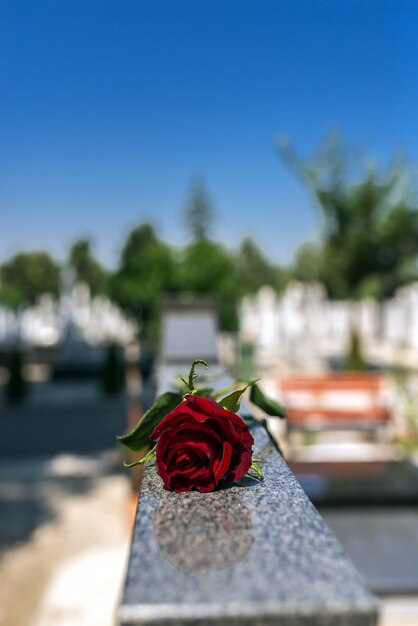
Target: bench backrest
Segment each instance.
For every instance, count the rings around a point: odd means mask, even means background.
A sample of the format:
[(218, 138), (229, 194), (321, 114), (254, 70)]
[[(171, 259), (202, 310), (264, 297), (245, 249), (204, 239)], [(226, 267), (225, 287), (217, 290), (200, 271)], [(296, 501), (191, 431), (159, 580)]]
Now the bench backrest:
[(386, 379), (380, 374), (374, 373), (336, 373), (316, 376), (296, 376), (282, 378), (279, 382), (279, 394), (287, 410), (287, 424), (290, 429), (309, 425), (328, 428), (333, 427), (372, 427), (387, 423), (392, 418), (388, 402)]

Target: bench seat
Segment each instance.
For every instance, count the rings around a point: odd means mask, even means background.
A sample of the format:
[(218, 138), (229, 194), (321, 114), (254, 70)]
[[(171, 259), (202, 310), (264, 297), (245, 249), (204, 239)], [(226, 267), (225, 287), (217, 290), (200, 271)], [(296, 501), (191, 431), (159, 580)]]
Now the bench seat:
[(296, 430), (314, 431), (335, 429), (364, 430), (376, 431), (390, 422), (392, 417), (391, 409), (389, 405), (386, 380), (382, 375), (373, 373), (342, 373), (316, 376), (298, 376), (282, 378), (279, 382), (279, 396), (286, 408), (287, 415), (286, 426), (289, 431)]

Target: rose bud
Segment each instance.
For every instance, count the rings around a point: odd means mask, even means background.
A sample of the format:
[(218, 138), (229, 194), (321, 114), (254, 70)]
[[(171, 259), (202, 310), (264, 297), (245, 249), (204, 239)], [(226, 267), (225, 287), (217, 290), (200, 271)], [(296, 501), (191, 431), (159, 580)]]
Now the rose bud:
[(239, 416), (224, 408), (214, 400), (189, 394), (185, 396), (185, 400), (164, 418), (155, 428), (150, 437), (153, 440), (158, 440), (156, 448), (156, 463), (159, 474), (168, 489), (178, 492), (185, 492), (194, 488), (202, 492), (208, 492), (216, 488), (220, 479), (225, 478), (229, 481), (234, 481), (244, 476), (251, 467), (253, 438), (244, 422)]

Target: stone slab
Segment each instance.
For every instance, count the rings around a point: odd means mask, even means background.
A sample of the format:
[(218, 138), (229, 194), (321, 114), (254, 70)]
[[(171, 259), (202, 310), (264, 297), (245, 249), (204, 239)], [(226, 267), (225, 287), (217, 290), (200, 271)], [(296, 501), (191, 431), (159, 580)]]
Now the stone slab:
[[(379, 594), (418, 593), (418, 507), (407, 507), (391, 508), (387, 507), (361, 508), (349, 508), (320, 509), (321, 515), (340, 541), (349, 556), (362, 575), (371, 590)], [(418, 611), (416, 624), (418, 624)]]
[(370, 626), (376, 624), (376, 602), (366, 589), (358, 573), (347, 559), (340, 545), (317, 512), (262, 429), (257, 428), (256, 443), (265, 478), (263, 482), (247, 477), (233, 485), (228, 485), (210, 494), (191, 493), (177, 494), (165, 490), (153, 466), (146, 470), (139, 502), (123, 599), (118, 613), (119, 623), (124, 626), (144, 625), (175, 626), (185, 625), (257, 625)]

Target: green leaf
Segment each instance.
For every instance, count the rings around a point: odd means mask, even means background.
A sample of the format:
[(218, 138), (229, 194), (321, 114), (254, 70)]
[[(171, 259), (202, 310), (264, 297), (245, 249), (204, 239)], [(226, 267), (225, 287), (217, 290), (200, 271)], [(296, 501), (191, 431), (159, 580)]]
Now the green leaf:
[(262, 426), (262, 422), (256, 419), (250, 415), (243, 415), (245, 416), (241, 416), (246, 426), (250, 429), (260, 425), (261, 424)]
[(264, 395), (259, 386), (255, 384), (251, 386), (250, 397), (250, 401), (264, 411), (269, 416), (284, 418), (286, 415), (284, 407), (274, 400)]
[(183, 398), (182, 393), (166, 392), (157, 398), (153, 405), (147, 410), (139, 421), (135, 428), (126, 434), (117, 437), (118, 441), (133, 451), (143, 450), (149, 448), (155, 444), (149, 438), (156, 425), (171, 411), (182, 402)]
[(196, 391), (196, 395), (207, 398), (212, 398), (214, 390), (213, 388), (203, 387), (201, 388), (197, 388)]
[(245, 387), (237, 390), (231, 393), (217, 402), (226, 409), (232, 412), (236, 413), (239, 409), (242, 397), (247, 388), (254, 385), (259, 379), (257, 379), (247, 383)]
[(251, 466), (250, 469), (256, 472), (258, 476), (261, 481), (264, 480), (264, 477), (262, 472), (260, 468), (257, 463), (253, 461)]
[(149, 461), (157, 459), (156, 458), (156, 446), (154, 446), (144, 457), (139, 460), (129, 463), (124, 462), (124, 467), (129, 468), (131, 468), (137, 465), (144, 464)]
[(223, 395), (232, 390), (236, 390), (238, 386), (239, 388), (240, 383), (237, 381), (227, 387), (220, 390), (213, 394), (213, 399), (217, 402), (219, 397), (220, 399)]

